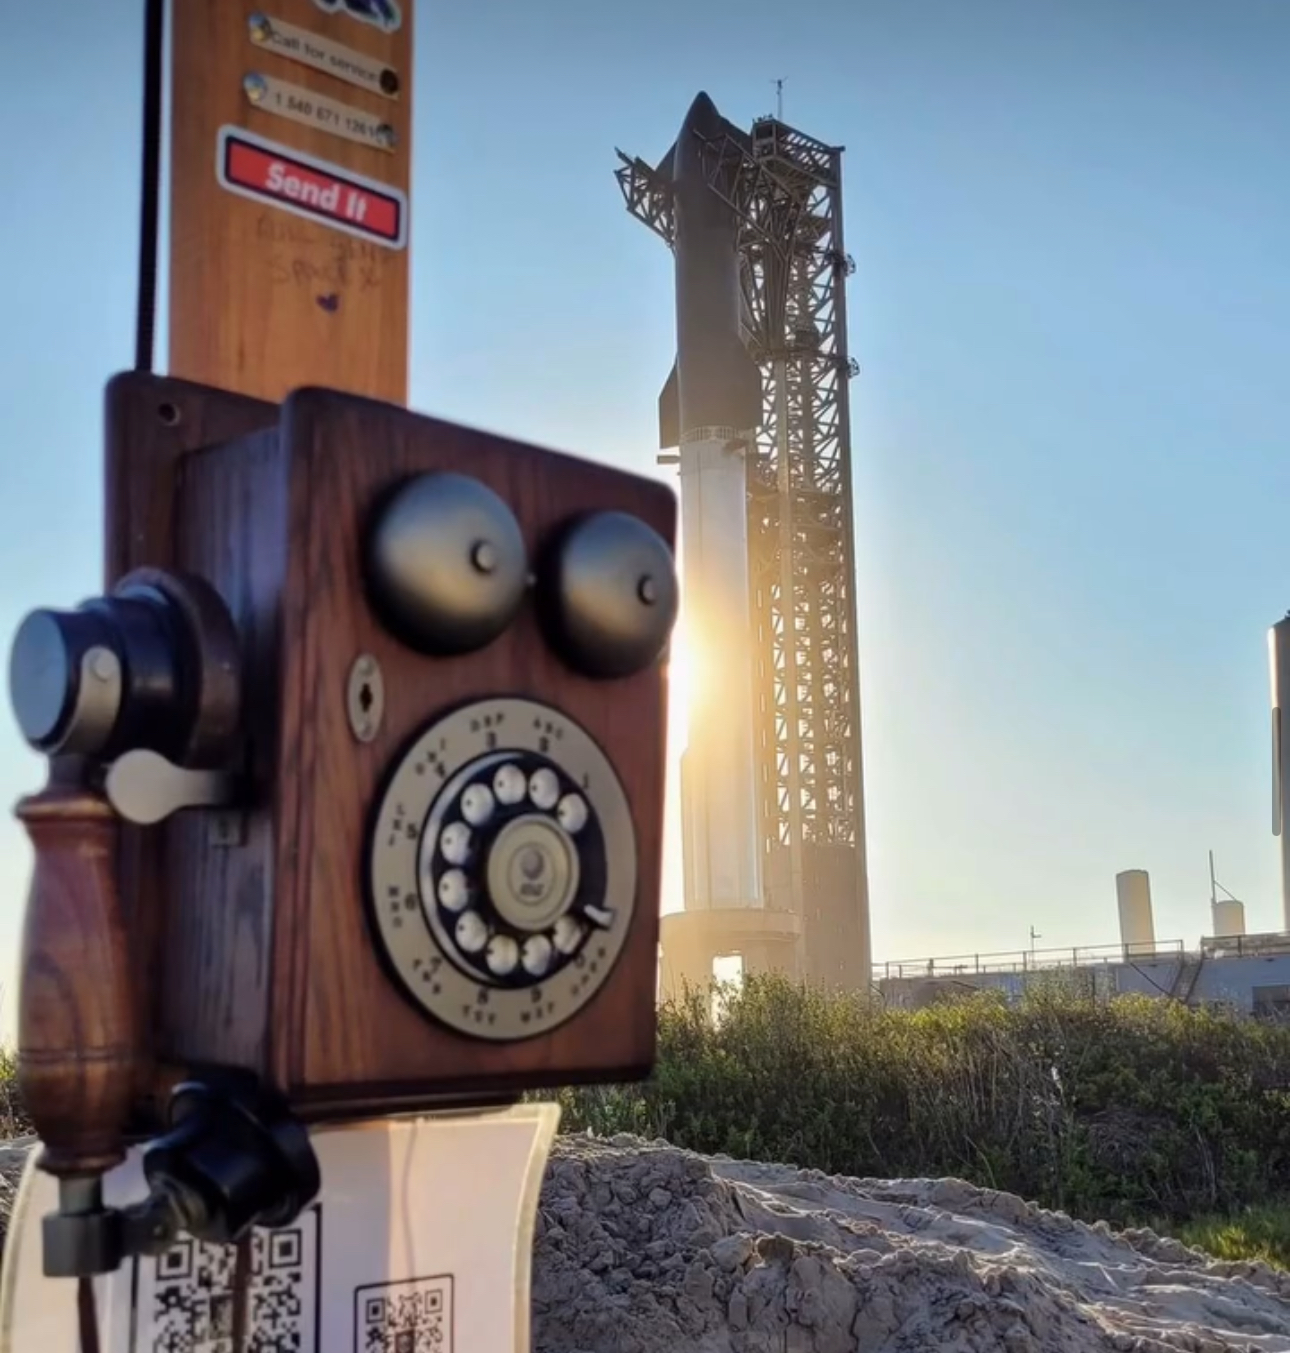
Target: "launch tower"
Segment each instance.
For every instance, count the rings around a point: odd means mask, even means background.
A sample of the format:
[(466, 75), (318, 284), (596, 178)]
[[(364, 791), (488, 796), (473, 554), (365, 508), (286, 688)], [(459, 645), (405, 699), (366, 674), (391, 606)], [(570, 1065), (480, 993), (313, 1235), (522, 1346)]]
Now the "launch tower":
[[(710, 979), (715, 957), (740, 954), (746, 971), (779, 971), (808, 982), (868, 990), (871, 964), (854, 581), (855, 574), (848, 385), (859, 369), (847, 352), (845, 282), (855, 268), (842, 243), (842, 152), (769, 117), (755, 121), (749, 134), (727, 123), (695, 125), (699, 97), (680, 135), (698, 137), (705, 187), (735, 213), (743, 304), (742, 339), (761, 373), (761, 424), (745, 448), (748, 616), (752, 652), (753, 764), (759, 895), (736, 905), (694, 907), (688, 858), (686, 910), (663, 917), (664, 990)], [(676, 250), (676, 147), (657, 168), (620, 152), (617, 178), (629, 211)], [(690, 827), (684, 840), (687, 858), (704, 849)], [(676, 446), (662, 410), (663, 447)], [(665, 463), (683, 463), (680, 452), (659, 457)], [(678, 312), (683, 305), (678, 259)], [(683, 523), (687, 484), (682, 476)]]

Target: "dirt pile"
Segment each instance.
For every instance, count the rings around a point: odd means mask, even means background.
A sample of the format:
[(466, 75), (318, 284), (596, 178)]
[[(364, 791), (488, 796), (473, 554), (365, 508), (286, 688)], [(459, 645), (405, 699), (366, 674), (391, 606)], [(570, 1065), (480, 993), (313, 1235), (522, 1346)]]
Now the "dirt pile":
[(2, 1247), (15, 1201), (17, 1189), (30, 1151), (35, 1141), (29, 1137), (11, 1140), (0, 1140), (0, 1247)]
[[(541, 1197), (533, 1276), (533, 1353), (1013, 1353), (1231, 1353), (1290, 1353), (1290, 1277), (1254, 1263), (1221, 1263), (1146, 1231), (1116, 1234), (957, 1180), (854, 1180), (784, 1167), (706, 1158), (630, 1137), (601, 1141), (574, 1136), (557, 1142)], [(8, 1214), (28, 1143), (0, 1145), (0, 1237)]]
[(535, 1353), (941, 1353), (1004, 1350), (1008, 1353), (1185, 1350), (1189, 1353), (1290, 1350), (1290, 1278), (1255, 1263), (1221, 1263), (1146, 1231), (1116, 1234), (956, 1180), (875, 1181), (827, 1177), (818, 1172), (708, 1158), (630, 1138), (602, 1140), (562, 1138), (552, 1160), (541, 1200), (533, 1279)]

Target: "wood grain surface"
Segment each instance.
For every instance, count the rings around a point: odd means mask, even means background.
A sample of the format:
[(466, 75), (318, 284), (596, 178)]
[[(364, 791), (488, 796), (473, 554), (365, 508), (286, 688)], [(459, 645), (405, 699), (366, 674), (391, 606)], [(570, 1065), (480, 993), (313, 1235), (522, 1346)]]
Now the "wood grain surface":
[(74, 775), (61, 783), (56, 762), (47, 788), (20, 801), (16, 811), (34, 847), (34, 864), (22, 934), (17, 1073), (22, 1101), (44, 1146), (42, 1167), (58, 1176), (105, 1171), (124, 1158), (124, 1134), (131, 1109), (137, 1048), (131, 985), (143, 976), (129, 951), (115, 873), (116, 817), (105, 799), (78, 784)]
[[(209, 813), (180, 814), (158, 829), (121, 828), (118, 876), (141, 1050), (135, 1082), (135, 1122), (146, 1129), (169, 1082), (184, 1069), (215, 1062), (267, 1074), (307, 1118), (389, 1110), (583, 1080), (627, 1077), (647, 1071), (653, 1056), (664, 767), (665, 666), (610, 683), (576, 676), (550, 651), (528, 604), (506, 634), (479, 654), (443, 660), (413, 654), (381, 628), (366, 601), (360, 569), (360, 536), (371, 505), (407, 475), (446, 468), (478, 476), (513, 506), (532, 558), (556, 529), (582, 510), (619, 509), (638, 514), (672, 544), (676, 497), (664, 484), (407, 412), (391, 405), (313, 389), (295, 394), (283, 408), (176, 380), (134, 375), (116, 378), (108, 390), (107, 583), (144, 564), (199, 573), (215, 584), (239, 624), (247, 682), (249, 801), (235, 837), (220, 838)], [(362, 850), (380, 784), (406, 743), (449, 706), (485, 695), (529, 696), (571, 713), (607, 751), (627, 790), (641, 854), (637, 908), (626, 950), (607, 986), (571, 1022), (539, 1039), (500, 1047), (465, 1038), (435, 1024), (403, 995), (380, 961), (366, 915)], [(386, 715), (375, 741), (362, 745), (350, 733), (344, 705), (348, 670), (358, 652), (374, 653), (385, 671)]]
[[(618, 509), (636, 513), (672, 544), (676, 498), (663, 484), (372, 402), (323, 391), (301, 391), (285, 404), (278, 434), (260, 433), (187, 457), (180, 468), (177, 563), (214, 581), (239, 619), (256, 710), (251, 749), (257, 790), (242, 844), (213, 851), (198, 819), (170, 826), (167, 946), (160, 972), (164, 993), (160, 1034), (166, 1058), (246, 1065), (269, 1075), (306, 1117), (395, 1108), (526, 1087), (643, 1075), (653, 1061), (664, 773), (665, 669), (661, 664), (626, 680), (596, 681), (573, 674), (548, 647), (529, 603), (502, 638), (477, 654), (448, 659), (420, 657), (381, 628), (366, 600), (361, 572), (361, 532), (373, 503), (408, 475), (447, 468), (477, 476), (515, 510), (531, 557), (559, 526), (581, 511)], [(491, 694), (533, 698), (568, 712), (598, 741), (620, 774), (631, 808), (640, 854), (637, 905), (626, 949), (608, 983), (578, 1015), (546, 1036), (505, 1046), (473, 1040), (440, 1027), (404, 996), (382, 965), (367, 918), (362, 865), (365, 839), (381, 782), (409, 740), (453, 704)], [(350, 732), (344, 698), (349, 667), (359, 653), (373, 653), (384, 671), (385, 715), (375, 740), (360, 744)]]
[[(409, 249), (395, 249), (228, 191), (217, 180), (217, 143), (221, 127), (234, 126), (408, 194), (410, 179), (413, 0), (399, 0), (403, 23), (392, 34), (350, 16), (343, 1), (334, 13), (309, 0), (176, 0), (172, 12), (169, 328), (169, 371), (173, 376), (276, 402), (301, 385), (320, 384), (399, 403), (407, 399)], [(248, 101), (242, 83), (249, 73), (285, 81), (389, 122), (398, 138), (392, 153), (288, 120)], [(256, 14), (286, 22), (384, 62), (400, 79), (396, 100), (352, 85), (251, 40), (250, 18)]]
[[(169, 378), (129, 373), (114, 378), (107, 387), (105, 402), (105, 591), (138, 567), (172, 567), (175, 561), (174, 512), (178, 466), (183, 457), (201, 447), (226, 442), (254, 429), (277, 425), (278, 406)], [(165, 904), (167, 900), (167, 832), (126, 824), (120, 826), (117, 860), (117, 875), (132, 972), (131, 992), (139, 1041), (131, 1131), (135, 1136), (155, 1130), (164, 1096), (154, 1061), (154, 1035), (158, 1025), (163, 984), (157, 979), (165, 960)]]

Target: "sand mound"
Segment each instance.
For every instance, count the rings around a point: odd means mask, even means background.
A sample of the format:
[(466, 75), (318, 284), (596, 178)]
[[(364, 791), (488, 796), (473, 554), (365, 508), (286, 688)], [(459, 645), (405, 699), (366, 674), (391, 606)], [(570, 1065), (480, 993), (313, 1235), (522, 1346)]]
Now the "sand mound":
[(1187, 1350), (1191, 1353), (1290, 1350), (1290, 1277), (1253, 1263), (1221, 1263), (1150, 1232), (1113, 1233), (959, 1181), (877, 1181), (827, 1177), (818, 1172), (707, 1158), (626, 1137), (603, 1142), (577, 1136), (558, 1143), (542, 1195), (534, 1273), (534, 1353), (948, 1353), (952, 1350), (1058, 1351)]
[[(605, 1141), (576, 1137), (558, 1140), (542, 1192), (533, 1276), (533, 1353), (1042, 1353), (1093, 1353), (1102, 1350), (1203, 1353), (1290, 1353), (1290, 1277), (1254, 1263), (1221, 1263), (1145, 1230), (1117, 1234), (956, 1180), (859, 1181), (784, 1167), (709, 1158), (624, 1136)], [(0, 1145), (0, 1228), (6, 1219), (28, 1144)]]

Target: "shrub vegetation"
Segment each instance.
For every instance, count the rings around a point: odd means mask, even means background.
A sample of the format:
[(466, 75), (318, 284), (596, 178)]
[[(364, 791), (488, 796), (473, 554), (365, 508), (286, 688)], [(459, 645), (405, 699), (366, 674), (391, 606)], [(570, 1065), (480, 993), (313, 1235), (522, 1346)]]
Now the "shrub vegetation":
[[(758, 977), (722, 994), (715, 1020), (711, 993), (694, 993), (661, 1009), (659, 1059), (651, 1082), (562, 1091), (563, 1130), (662, 1137), (685, 1148), (863, 1177), (951, 1176), (1014, 1193), (1089, 1220), (1152, 1225), (1224, 1258), (1257, 1258), (1290, 1266), (1290, 1207), (1284, 1203), (1290, 1174), (1290, 1028), (1138, 996), (1097, 1002), (1054, 983), (1035, 987), (1016, 1005), (988, 993), (911, 1013), (800, 988), (782, 979)], [(14, 1087), (12, 1053), (0, 1051), (0, 1136), (12, 1138), (30, 1131)]]
[(0, 1047), (0, 1140), (11, 1140), (28, 1134), (31, 1130), (30, 1124), (22, 1107), (17, 1090), (15, 1075), (15, 1056), (11, 1049)]
[(1145, 997), (1095, 1001), (1052, 983), (1034, 988), (1016, 1005), (988, 993), (914, 1012), (884, 1009), (852, 997), (808, 991), (777, 978), (758, 978), (723, 996), (721, 1018), (713, 1019), (710, 993), (693, 993), (661, 1010), (659, 1067), (652, 1082), (563, 1093), (564, 1128), (662, 1136), (683, 1147), (864, 1177), (952, 1176), (1018, 1194), (1084, 1218), (1128, 1223), (1163, 1217), (1176, 1225), (1204, 1216), (1234, 1213), (1285, 1189), (1290, 1158), (1290, 1028)]

